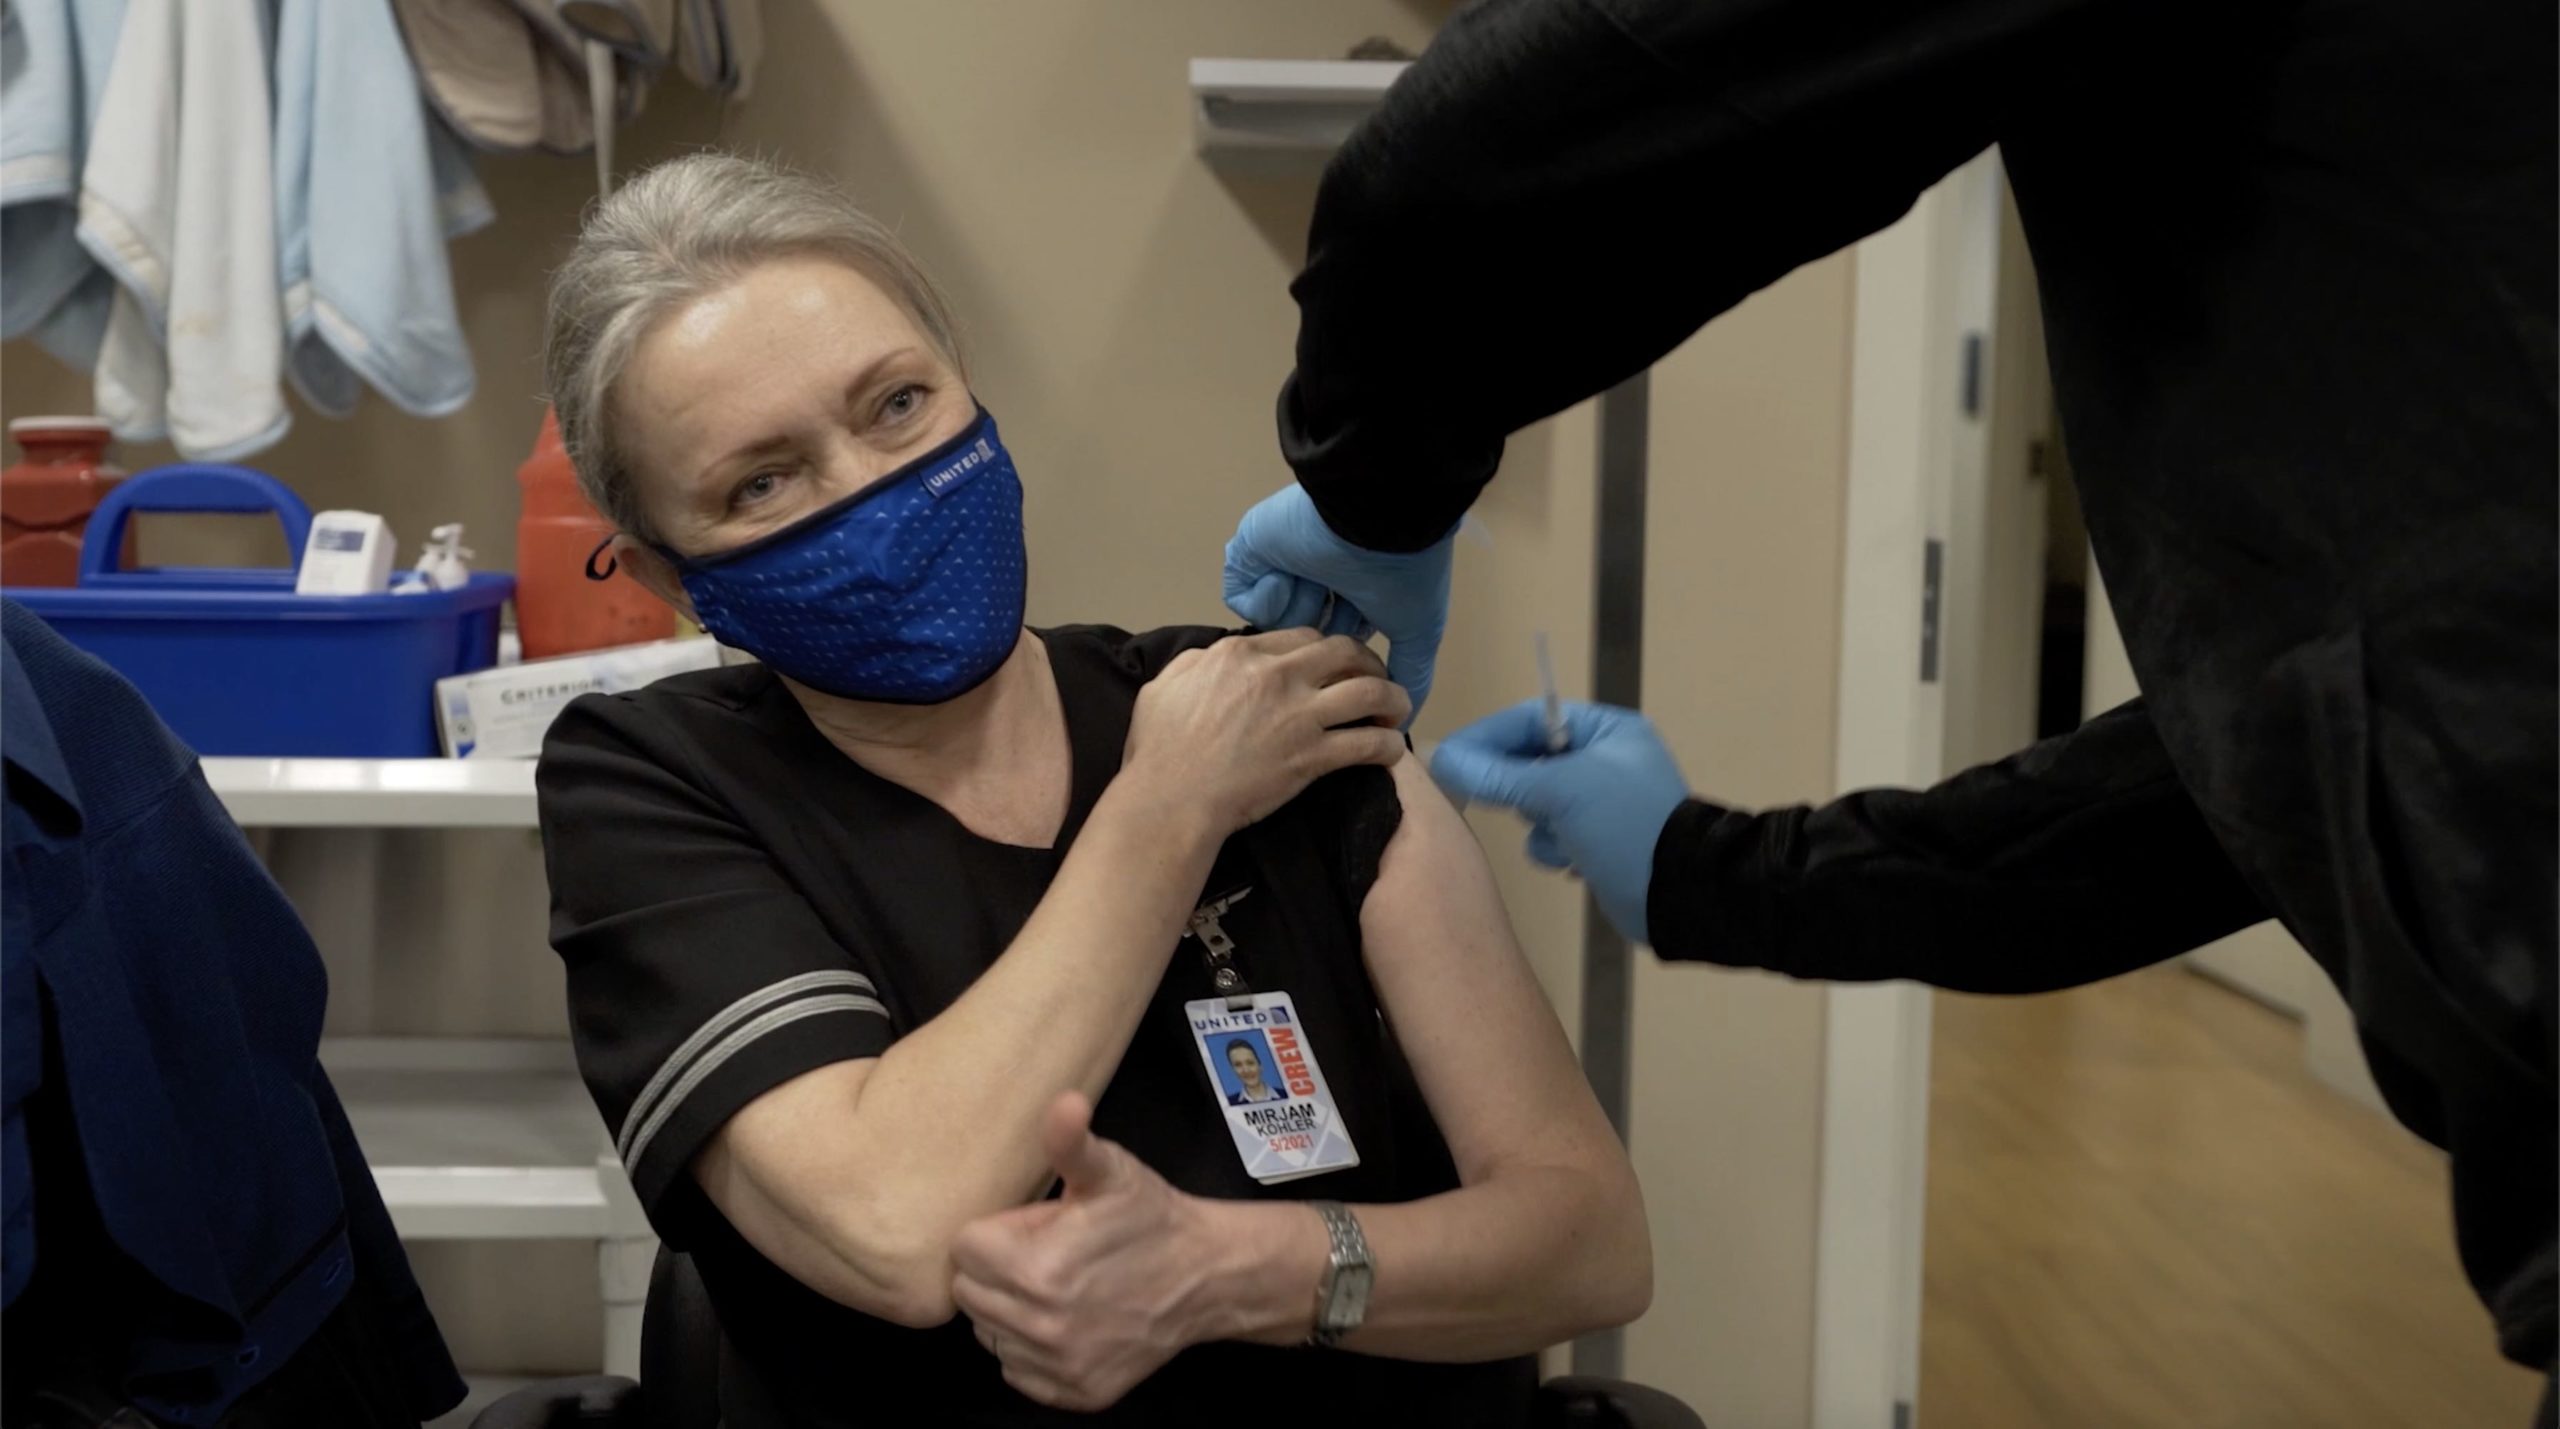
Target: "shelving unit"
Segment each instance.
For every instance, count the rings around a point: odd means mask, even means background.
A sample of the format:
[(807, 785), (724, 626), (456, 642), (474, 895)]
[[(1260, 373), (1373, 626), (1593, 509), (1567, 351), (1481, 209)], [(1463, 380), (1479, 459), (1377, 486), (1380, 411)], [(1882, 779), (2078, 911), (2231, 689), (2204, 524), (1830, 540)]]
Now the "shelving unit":
[(1390, 86), (1408, 65), (1393, 61), (1223, 59), (1195, 58), (1189, 63), (1198, 143), (1203, 151), (1246, 150), (1324, 152), (1338, 147), (1354, 127), (1376, 109)]
[[(324, 1040), (320, 1057), (344, 1105), (395, 1226), (404, 1240), (594, 1240), (604, 1304), (603, 1367), (609, 1373), (637, 1377), (642, 1310), (656, 1242), (562, 1039), (366, 1038)], [(536, 828), (531, 761), (208, 758), (201, 762), (211, 788), (244, 828)]]
[(605, 1239), (628, 1229), (617, 1223), (616, 1191), (599, 1162), (611, 1162), (602, 1126), (575, 1072), (566, 1043), (547, 1040), (352, 1038), (324, 1041), (321, 1059), (342, 1099), (396, 1227), (404, 1239)]

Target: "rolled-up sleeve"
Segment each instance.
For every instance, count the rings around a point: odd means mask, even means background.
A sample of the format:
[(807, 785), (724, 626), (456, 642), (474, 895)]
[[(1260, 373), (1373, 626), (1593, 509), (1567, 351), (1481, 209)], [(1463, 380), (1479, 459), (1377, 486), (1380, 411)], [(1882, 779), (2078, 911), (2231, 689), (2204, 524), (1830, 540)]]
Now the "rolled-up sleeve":
[(742, 1106), (784, 1081), (824, 1065), (881, 1055), (895, 1036), (883, 993), (731, 812), (695, 779), (682, 740), (630, 701), (591, 695), (571, 706), (553, 725), (538, 770), (540, 819), (552, 897), (552, 944), (565, 962), (572, 1033), (579, 1068), (660, 1236), (680, 1245), (690, 1209), (702, 1204), (686, 1171), (696, 1153)]
[(2082, 985), (2163, 960), (2266, 919), (2268, 911), (2224, 852), (2175, 772), (2139, 699), (2008, 759), (1966, 771), (1927, 791), (1877, 790), (1848, 795), (1827, 805), (1750, 813), (1692, 800), (1675, 814), (1658, 845), (1648, 918), (1661, 956), (1772, 970), (1795, 977), (1851, 981), (1908, 979), (1959, 991), (2022, 994)]

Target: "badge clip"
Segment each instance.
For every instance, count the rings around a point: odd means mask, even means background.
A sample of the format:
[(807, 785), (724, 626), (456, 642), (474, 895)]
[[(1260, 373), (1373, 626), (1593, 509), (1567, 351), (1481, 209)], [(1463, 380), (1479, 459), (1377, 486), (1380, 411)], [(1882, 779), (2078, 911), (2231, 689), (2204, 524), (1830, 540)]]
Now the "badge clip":
[(1188, 924), (1187, 935), (1199, 939), (1210, 971), (1212, 986), (1224, 999), (1230, 1011), (1244, 1010), (1252, 1005), (1252, 991), (1234, 964), (1235, 942), (1219, 921), (1226, 912), (1249, 896), (1252, 889), (1250, 885), (1196, 908)]

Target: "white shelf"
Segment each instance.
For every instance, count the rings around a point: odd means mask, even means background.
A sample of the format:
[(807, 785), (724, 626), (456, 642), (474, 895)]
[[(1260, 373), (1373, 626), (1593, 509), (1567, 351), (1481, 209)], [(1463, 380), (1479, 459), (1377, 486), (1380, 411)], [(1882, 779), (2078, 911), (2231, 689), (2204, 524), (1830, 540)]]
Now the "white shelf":
[(535, 828), (537, 824), (533, 760), (251, 758), (210, 756), (201, 761), (210, 785), (236, 821), (246, 827), (462, 828), (467, 827)]
[(1319, 152), (1337, 148), (1359, 122), (1375, 111), (1390, 85), (1408, 67), (1403, 61), (1194, 59), (1189, 62), (1198, 141), (1203, 150), (1250, 149)]
[(611, 1152), (605, 1129), (576, 1073), (564, 1041), (351, 1038), (324, 1040), (321, 1055), (400, 1235), (405, 1239), (598, 1239), (647, 1233)]

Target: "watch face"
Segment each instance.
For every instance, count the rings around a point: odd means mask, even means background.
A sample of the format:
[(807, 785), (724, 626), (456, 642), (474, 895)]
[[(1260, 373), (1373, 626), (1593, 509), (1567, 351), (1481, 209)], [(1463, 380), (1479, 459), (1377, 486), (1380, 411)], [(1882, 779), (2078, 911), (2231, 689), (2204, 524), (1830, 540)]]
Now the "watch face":
[(1337, 1272), (1325, 1319), (1328, 1327), (1346, 1331), (1359, 1326), (1364, 1320), (1373, 1280), (1371, 1268), (1364, 1266), (1341, 1267)]

